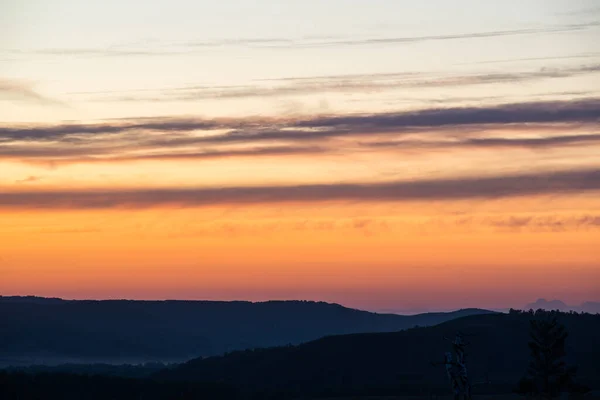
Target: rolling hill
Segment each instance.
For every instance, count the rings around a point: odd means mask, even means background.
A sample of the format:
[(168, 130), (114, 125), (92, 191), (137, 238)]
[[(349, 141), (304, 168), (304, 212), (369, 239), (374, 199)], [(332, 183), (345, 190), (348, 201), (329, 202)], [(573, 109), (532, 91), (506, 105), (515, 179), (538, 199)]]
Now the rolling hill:
[(0, 297), (0, 365), (57, 364), (70, 362), (83, 363), (139, 363), (152, 361), (179, 362), (196, 357), (217, 355), (234, 350), (302, 343), (329, 335), (368, 332), (390, 332), (418, 326), (433, 325), (462, 316), (490, 312), (484, 310), (470, 309), (447, 313), (435, 313), (410, 316), (371, 313), (322, 302), (292, 301), (274, 301), (258, 303), (243, 302), (183, 301), (130, 301), (126, 300), (78, 301), (32, 297)]
[[(478, 391), (496, 393), (509, 392), (528, 367), (529, 320), (533, 317), (528, 313), (478, 315), (455, 319), (433, 327), (417, 328), (399, 332), (359, 334), (327, 337), (301, 345), (233, 352), (224, 356), (192, 360), (175, 368), (156, 373), (155, 378), (168, 381), (217, 382), (252, 391), (282, 392), (308, 396), (361, 395), (426, 394), (430, 391), (447, 392), (447, 380), (443, 367), (433, 367), (430, 361), (442, 361), (444, 352), (451, 349), (444, 336), (452, 337), (457, 331), (464, 332), (471, 343), (468, 349), (469, 376), (475, 382), (489, 379), (490, 383), (476, 387)], [(600, 315), (560, 314), (559, 321), (564, 323), (569, 333), (567, 341), (567, 363), (578, 365), (580, 381), (594, 388), (600, 388)]]

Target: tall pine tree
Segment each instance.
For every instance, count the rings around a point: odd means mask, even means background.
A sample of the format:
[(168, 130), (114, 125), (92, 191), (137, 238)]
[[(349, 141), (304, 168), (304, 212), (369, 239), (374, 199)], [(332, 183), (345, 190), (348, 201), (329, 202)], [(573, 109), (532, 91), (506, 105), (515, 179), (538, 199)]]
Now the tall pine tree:
[(546, 316), (542, 318), (537, 318), (530, 321), (530, 339), (529, 346), (531, 354), (531, 359), (526, 376), (521, 379), (516, 390), (520, 394), (541, 399), (552, 399), (557, 397), (563, 392), (578, 392), (585, 391), (585, 388), (575, 384), (573, 380), (577, 367), (568, 367), (563, 359), (566, 354), (565, 349), (565, 342), (568, 335), (563, 325), (558, 322), (555, 316)]

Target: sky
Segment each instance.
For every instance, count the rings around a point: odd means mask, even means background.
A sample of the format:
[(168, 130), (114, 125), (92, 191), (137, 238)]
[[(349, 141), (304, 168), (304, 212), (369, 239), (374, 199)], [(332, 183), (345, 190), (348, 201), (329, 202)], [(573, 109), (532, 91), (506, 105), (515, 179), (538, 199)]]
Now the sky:
[(571, 304), (600, 300), (600, 4), (593, 0), (426, 0), (226, 0), (107, 0), (99, 3), (70, 0), (4, 0), (0, 2), (0, 294), (92, 298), (244, 300), (297, 299), (328, 301), (368, 310), (426, 311), (467, 307), (520, 307), (540, 297), (557, 298)]

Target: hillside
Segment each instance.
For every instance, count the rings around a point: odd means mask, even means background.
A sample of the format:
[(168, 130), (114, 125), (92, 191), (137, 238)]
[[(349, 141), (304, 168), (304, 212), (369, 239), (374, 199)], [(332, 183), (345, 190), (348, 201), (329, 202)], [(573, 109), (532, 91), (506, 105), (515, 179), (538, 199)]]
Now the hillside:
[(471, 309), (448, 313), (437, 313), (406, 316), (373, 313), (346, 308), (336, 304), (299, 301), (274, 301), (259, 303), (241, 302), (185, 301), (72, 301), (31, 297), (0, 297), (0, 365), (55, 364), (71, 362), (84, 363), (136, 363), (152, 361), (173, 362), (184, 361), (194, 357), (217, 355), (234, 350), (301, 343), (329, 335), (365, 332), (385, 332), (402, 330), (417, 325), (424, 326), (437, 324), (461, 316), (489, 312), (484, 310)]
[[(406, 331), (390, 333), (358, 334), (328, 337), (300, 345), (230, 353), (226, 356), (192, 360), (176, 368), (158, 373), (155, 378), (171, 381), (220, 382), (254, 391), (282, 391), (305, 395), (376, 394), (423, 394), (430, 390), (447, 392), (447, 382), (443, 367), (432, 367), (430, 361), (442, 361), (444, 352), (450, 350), (449, 343), (442, 338), (460, 331), (468, 335), (467, 340), (471, 342), (468, 353), (469, 373), (473, 382), (484, 381), (487, 376), (492, 383), (475, 388), (480, 392), (509, 392), (527, 368), (529, 358), (528, 335), (530, 315), (512, 313), (471, 316), (453, 320), (433, 327), (411, 329)], [(594, 388), (600, 387), (600, 316), (594, 315), (561, 314), (559, 320), (566, 325), (569, 335), (567, 342), (568, 363), (579, 365), (579, 380)]]

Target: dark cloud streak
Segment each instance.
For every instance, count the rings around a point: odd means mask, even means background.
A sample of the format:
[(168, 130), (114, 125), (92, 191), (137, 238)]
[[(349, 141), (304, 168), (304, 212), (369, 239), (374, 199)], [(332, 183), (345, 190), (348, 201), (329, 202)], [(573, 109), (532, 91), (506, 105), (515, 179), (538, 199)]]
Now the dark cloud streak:
[[(247, 158), (277, 156), (324, 155), (366, 149), (401, 150), (413, 150), (485, 148), (518, 148), (536, 150), (566, 146), (575, 146), (600, 143), (600, 134), (584, 134), (530, 138), (477, 137), (460, 139), (452, 141), (444, 140), (425, 140), (375, 141), (355, 143), (349, 145), (333, 144), (326, 146), (307, 146), (299, 145), (259, 147), (240, 149), (228, 149), (189, 151), (173, 149), (166, 153), (163, 146), (168, 143), (193, 144), (194, 138), (183, 139), (179, 142), (150, 142), (144, 143), (152, 153), (127, 153), (127, 151), (140, 150), (142, 146), (133, 146), (129, 148), (115, 148), (109, 149), (74, 146), (68, 148), (45, 146), (12, 146), (6, 149), (0, 145), (0, 160), (18, 161), (36, 164), (50, 162), (55, 166), (62, 164), (102, 162), (146, 161), (203, 160), (231, 158)], [(151, 146), (158, 143), (156, 148)]]
[(51, 162), (55, 166), (63, 164), (106, 162), (151, 161), (149, 160), (166, 161), (207, 160), (216, 159), (254, 157), (284, 156), (299, 155), (324, 154), (332, 150), (316, 146), (274, 146), (272, 147), (259, 147), (246, 149), (214, 150), (191, 152), (190, 151), (137, 154), (112, 154), (105, 152), (92, 151), (84, 149), (75, 149), (69, 152), (63, 152), (58, 149), (36, 149), (32, 153), (26, 148), (20, 148), (19, 152), (3, 154), (0, 147), (0, 159), (21, 160), (25, 159), (31, 163), (40, 163)]
[(295, 126), (309, 128), (348, 127), (364, 129), (381, 129), (411, 127), (428, 127), (432, 128), (453, 125), (493, 124), (498, 125), (528, 123), (590, 122), (594, 122), (600, 120), (600, 99), (586, 99), (574, 101), (537, 102), (481, 107), (462, 107), (431, 109), (400, 113), (375, 114), (362, 116), (337, 116), (304, 121), (299, 121)]
[(150, 131), (173, 132), (188, 132), (194, 130), (206, 130), (218, 128), (219, 124), (211, 121), (168, 119), (160, 121), (153, 121), (124, 124), (72, 124), (38, 127), (34, 126), (28, 127), (0, 127), (0, 142), (10, 140), (14, 141), (39, 140), (63, 140), (72, 136), (91, 135), (104, 135), (121, 134), (130, 131), (137, 131), (141, 130)]
[(136, 208), (166, 206), (189, 206), (290, 203), (303, 203), (341, 201), (384, 202), (421, 201), (437, 201), (500, 198), (522, 196), (574, 194), (600, 190), (600, 170), (593, 169), (500, 176), (438, 179), (390, 182), (373, 184), (356, 183), (352, 184), (333, 183), (313, 185), (248, 187), (147, 189), (113, 190), (45, 191), (0, 192), (0, 208), (45, 209), (90, 209), (113, 208)]
[[(0, 158), (26, 162), (53, 161), (65, 163), (72, 162), (150, 159), (162, 160), (265, 156), (313, 154), (352, 149), (358, 146), (365, 148), (466, 148), (470, 147), (491, 148), (540, 148), (597, 143), (600, 139), (600, 133), (581, 133), (582, 128), (597, 130), (600, 119), (600, 99), (589, 98), (584, 100), (505, 104), (481, 107), (430, 108), (412, 111), (371, 114), (358, 114), (279, 119), (258, 118), (225, 119), (163, 118), (140, 119), (84, 125), (72, 124), (48, 126), (16, 126), (0, 127)], [(516, 132), (551, 129), (560, 133), (554, 136), (534, 137), (478, 137), (473, 135), (487, 129), (506, 130)], [(343, 142), (339, 139), (361, 139), (362, 143)], [(449, 140), (439, 139), (434, 134), (447, 134)], [(564, 134), (572, 129), (574, 134)], [(382, 136), (391, 138), (384, 141)]]
[(174, 133), (188, 132), (198, 130), (232, 129), (226, 134), (189, 138), (197, 143), (217, 143), (245, 141), (251, 143), (257, 141), (279, 139), (301, 140), (351, 135), (362, 135), (381, 132), (407, 132), (422, 128), (433, 129), (453, 126), (498, 125), (552, 123), (594, 123), (600, 121), (600, 99), (591, 98), (582, 100), (518, 103), (479, 107), (461, 107), (425, 109), (413, 111), (371, 114), (328, 116), (318, 116), (310, 118), (288, 119), (274, 119), (256, 118), (221, 120), (179, 119), (175, 118), (118, 124), (110, 123), (103, 124), (14, 127), (0, 127), (0, 141), (61, 141), (74, 137), (104, 135), (114, 135), (137, 131), (148, 131)]
[(469, 138), (452, 141), (418, 141), (414, 140), (408, 141), (376, 141), (367, 143), (363, 143), (364, 146), (378, 148), (466, 148), (470, 147), (487, 148), (525, 148), (534, 149), (547, 148), (566, 145), (576, 145), (600, 142), (600, 134), (585, 134), (581, 135), (571, 135), (530, 138), (513, 138), (491, 137)]

